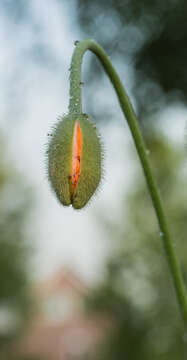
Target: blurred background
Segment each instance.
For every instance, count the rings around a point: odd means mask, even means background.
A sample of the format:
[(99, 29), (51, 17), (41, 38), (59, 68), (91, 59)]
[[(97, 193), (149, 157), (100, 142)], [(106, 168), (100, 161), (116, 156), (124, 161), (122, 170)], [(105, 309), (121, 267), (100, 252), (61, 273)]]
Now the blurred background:
[(166, 208), (177, 254), (181, 262), (183, 275), (187, 280), (187, 245), (186, 241), (187, 203), (186, 187), (187, 61), (187, 28), (186, 24), (187, 4), (185, 0), (141, 0), (94, 0), (29, 0), (0, 0), (0, 192), (0, 359), (5, 360), (100, 360), (143, 359), (162, 360), (185, 359), (185, 345), (187, 339), (180, 316), (161, 241), (157, 223), (130, 133), (122, 115), (114, 90), (96, 58), (90, 52), (85, 55), (83, 71), (83, 108), (96, 122), (103, 139), (105, 153), (104, 166), (104, 178), (98, 193), (86, 209), (77, 212), (71, 208), (63, 208), (57, 201), (47, 181), (45, 152), (49, 133), (58, 116), (68, 111), (69, 70), (74, 41), (92, 37), (103, 46), (110, 56), (133, 103)]

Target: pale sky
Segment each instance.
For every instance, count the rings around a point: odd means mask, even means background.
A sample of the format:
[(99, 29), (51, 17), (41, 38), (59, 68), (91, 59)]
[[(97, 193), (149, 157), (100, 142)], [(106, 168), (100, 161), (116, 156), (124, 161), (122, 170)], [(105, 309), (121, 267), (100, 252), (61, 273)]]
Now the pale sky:
[[(109, 247), (108, 241), (101, 226), (95, 217), (95, 213), (99, 210), (106, 213), (108, 217), (117, 217), (120, 197), (129, 183), (134, 170), (134, 165), (129, 157), (129, 144), (131, 140), (127, 126), (123, 120), (118, 103), (107, 82), (102, 88), (98, 88), (98, 97), (107, 100), (109, 96), (113, 96), (112, 104), (116, 107), (117, 121), (109, 126), (98, 127), (105, 143), (105, 178), (98, 194), (87, 208), (77, 212), (70, 207), (66, 209), (58, 203), (48, 184), (45, 165), (45, 145), (47, 141), (47, 134), (55, 123), (57, 116), (68, 111), (69, 74), (68, 70), (75, 40), (85, 38), (76, 24), (76, 1), (64, 1), (59, 6), (59, 2), (47, 0), (31, 0), (28, 4), (26, 17), (22, 21), (18, 21), (16, 17), (10, 17), (6, 11), (0, 11), (0, 91), (1, 95), (0, 116), (0, 126), (8, 137), (11, 156), (19, 171), (33, 188), (35, 203), (28, 229), (29, 234), (35, 248), (33, 260), (33, 274), (38, 277), (44, 276), (62, 266), (71, 266), (87, 279), (95, 279), (102, 269), (103, 259)], [(162, 115), (166, 123), (168, 115), (170, 119), (169, 133), (172, 136), (178, 134), (177, 140), (182, 144), (184, 140), (183, 135), (187, 117), (187, 112), (184, 107), (178, 106), (177, 111), (178, 120), (176, 123), (176, 108), (166, 109)], [(127, 65), (126, 83), (130, 91), (133, 80), (131, 71)]]

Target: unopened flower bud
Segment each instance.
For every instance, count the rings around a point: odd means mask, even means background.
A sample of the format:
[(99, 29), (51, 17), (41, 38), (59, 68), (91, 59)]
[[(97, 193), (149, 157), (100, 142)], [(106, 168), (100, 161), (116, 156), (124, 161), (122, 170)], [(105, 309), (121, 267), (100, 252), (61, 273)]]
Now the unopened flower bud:
[(102, 152), (99, 136), (95, 127), (86, 114), (68, 114), (59, 121), (55, 128), (49, 143), (48, 152), (48, 169), (49, 179), (58, 199), (63, 205), (67, 206), (71, 204), (75, 209), (79, 209), (85, 206), (95, 191), (99, 184), (101, 178)]

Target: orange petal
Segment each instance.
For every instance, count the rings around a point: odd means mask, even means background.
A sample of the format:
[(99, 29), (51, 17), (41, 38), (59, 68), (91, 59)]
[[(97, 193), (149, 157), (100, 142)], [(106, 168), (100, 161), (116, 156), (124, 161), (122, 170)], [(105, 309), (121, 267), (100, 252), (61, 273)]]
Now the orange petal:
[(72, 168), (72, 173), (71, 178), (73, 189), (74, 192), (75, 190), (80, 176), (81, 166), (80, 168), (82, 149), (82, 135), (79, 122), (78, 123), (78, 119), (75, 124), (73, 140), (73, 149)]

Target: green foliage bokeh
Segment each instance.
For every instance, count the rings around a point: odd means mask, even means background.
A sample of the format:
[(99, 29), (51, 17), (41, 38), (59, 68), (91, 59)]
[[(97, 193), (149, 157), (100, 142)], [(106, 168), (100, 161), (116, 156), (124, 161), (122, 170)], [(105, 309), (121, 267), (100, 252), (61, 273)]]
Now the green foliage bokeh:
[(10, 160), (8, 145), (1, 135), (0, 140), (0, 358), (9, 359), (11, 351), (11, 345), (19, 335), (29, 319), (30, 311), (32, 307), (32, 303), (29, 284), (30, 284), (29, 266), (29, 262), (31, 247), (28, 242), (28, 234), (26, 231), (26, 225), (29, 218), (29, 212), (32, 202), (32, 191), (17, 171), (13, 161)]
[[(161, 238), (152, 205), (142, 174), (137, 172), (129, 195), (124, 197), (124, 209), (119, 216), (118, 223), (110, 221), (100, 213), (100, 221), (104, 226), (114, 252), (107, 261), (105, 275), (102, 281), (87, 299), (87, 304), (89, 311), (95, 311), (104, 312), (114, 320), (115, 327), (98, 349), (97, 359), (107, 360), (136, 359), (172, 360), (176, 359), (183, 360), (185, 349), (185, 333), (163, 248)], [(146, 138), (146, 143), (150, 151), (150, 155), (154, 170), (164, 202), (173, 236), (175, 249), (182, 265), (183, 275), (187, 273), (186, 259), (187, 247), (186, 243), (187, 203), (184, 192), (185, 179), (182, 175), (185, 168), (184, 149), (175, 148), (159, 133), (153, 133)]]

